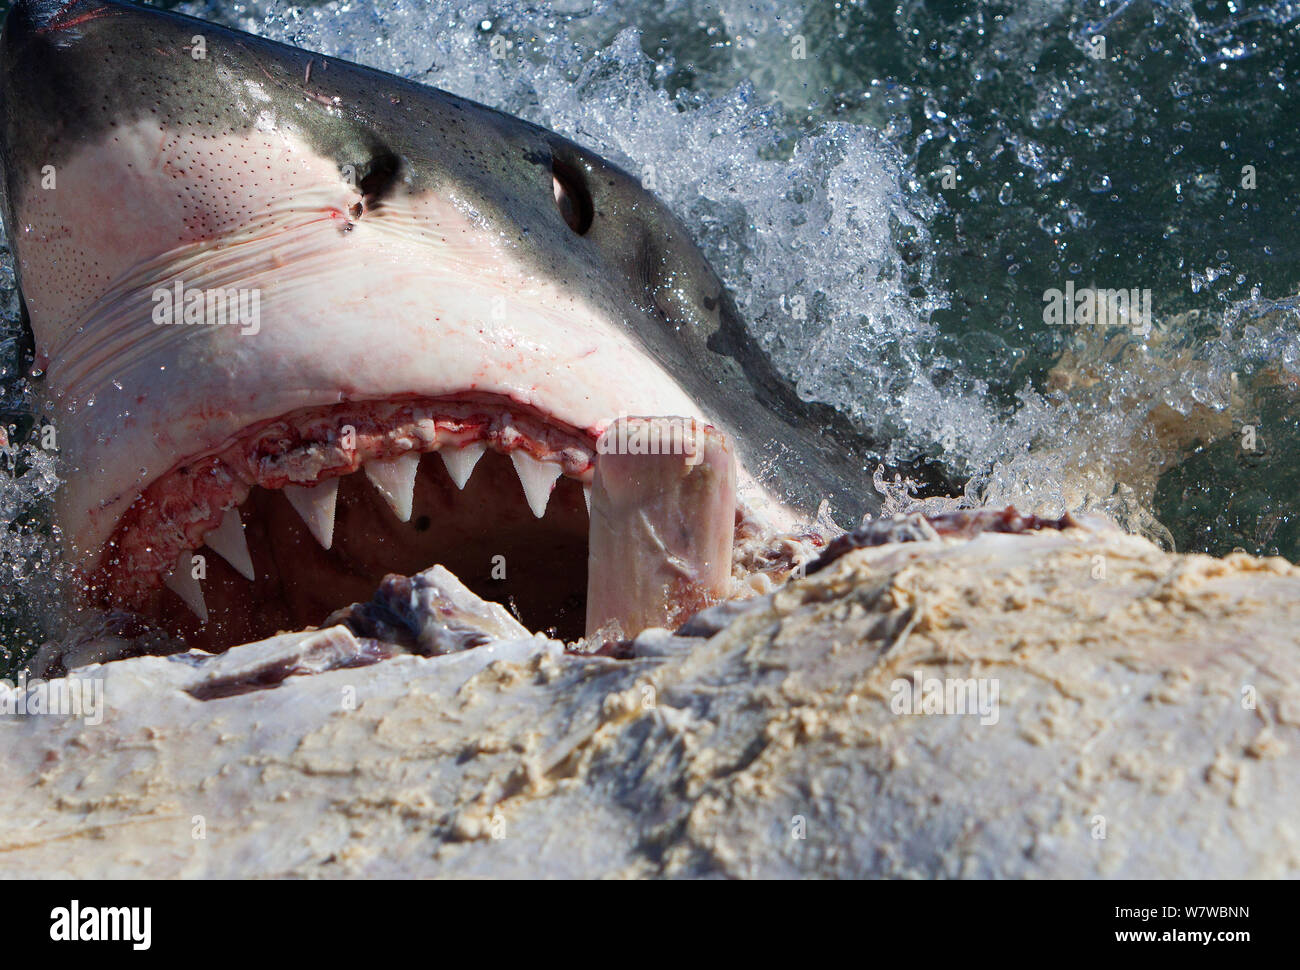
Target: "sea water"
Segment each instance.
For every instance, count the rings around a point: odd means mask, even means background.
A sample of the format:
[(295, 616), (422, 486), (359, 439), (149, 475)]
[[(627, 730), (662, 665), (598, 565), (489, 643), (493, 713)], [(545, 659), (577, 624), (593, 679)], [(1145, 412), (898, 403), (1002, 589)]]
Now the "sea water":
[[(732, 293), (752, 336), (805, 398), (834, 403), (880, 446), (882, 469), (927, 463), (935, 472), (924, 489), (893, 473), (874, 476), (890, 508), (1012, 502), (1026, 512), (1098, 512), (1171, 548), (1222, 553), (1235, 549), (1300, 558), (1297, 376), (1300, 372), (1300, 247), (1291, 238), (1300, 208), (1299, 3), (1027, 0), (1012, 3), (556, 0), (551, 3), (376, 0), (311, 4), (259, 2), (189, 2), (164, 6), (435, 85), (559, 131), (633, 172), (682, 217)], [(18, 441), (0, 488), (0, 630), (10, 651), (25, 651), (54, 628), (63, 574), (47, 518), (58, 469), (51, 454), (23, 440), (32, 418), (10, 255), (0, 258), (0, 406)], [(1070, 314), (1050, 311), (1070, 292)]]

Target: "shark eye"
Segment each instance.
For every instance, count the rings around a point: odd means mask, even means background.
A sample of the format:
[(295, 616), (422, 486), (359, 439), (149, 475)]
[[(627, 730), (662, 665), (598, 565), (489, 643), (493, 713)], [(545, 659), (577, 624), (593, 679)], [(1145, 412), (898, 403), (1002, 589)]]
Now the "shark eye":
[(593, 215), (593, 208), (590, 196), (580, 175), (576, 170), (555, 161), (552, 166), (554, 198), (558, 209), (566, 224), (578, 235), (584, 235), (591, 226)]

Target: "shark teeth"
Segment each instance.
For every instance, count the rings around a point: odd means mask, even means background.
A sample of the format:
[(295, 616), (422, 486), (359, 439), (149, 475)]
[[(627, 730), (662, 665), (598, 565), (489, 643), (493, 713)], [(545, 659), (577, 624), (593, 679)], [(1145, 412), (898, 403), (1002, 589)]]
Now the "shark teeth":
[(383, 497), (399, 520), (403, 522), (409, 521), (412, 513), (415, 482), (418, 473), (420, 453), (410, 452), (395, 459), (387, 460), (375, 460), (365, 463), (364, 470), (367, 477)]
[[(411, 451), (390, 459), (370, 459), (361, 466), (367, 477), (401, 522), (410, 522), (414, 509), (414, 492), (423, 452)], [(340, 477), (332, 477), (314, 485), (284, 484), (281, 491), (319, 544), (328, 551), (333, 544)], [(236, 572), (252, 583), (257, 577), (246, 534), (244, 520), (237, 505), (225, 509), (218, 525), (203, 536), (203, 546), (226, 561)], [(559, 461), (538, 459), (523, 448), (508, 451), (529, 508), (537, 519), (544, 518), (554, 487), (565, 471)], [(199, 580), (193, 578), (191, 567), (192, 550), (185, 550), (164, 580), (165, 586), (176, 594), (202, 622), (207, 622), (208, 612)], [(446, 445), (438, 450), (452, 481), (462, 491), (490, 444), (477, 440), (463, 446)], [(589, 516), (592, 508), (592, 484), (582, 484), (583, 497)]]
[(246, 541), (242, 519), (237, 508), (232, 507), (226, 510), (220, 523), (216, 528), (205, 535), (204, 542), (207, 547), (218, 554), (246, 579), (252, 582), (255, 578), (255, 572)]
[(312, 534), (324, 549), (330, 549), (332, 544), (339, 479), (332, 478), (311, 487), (285, 485), (282, 491), (303, 520)]
[(177, 595), (202, 623), (208, 623), (208, 613), (203, 593), (198, 580), (194, 578), (191, 566), (192, 551), (186, 550), (179, 555), (175, 568), (164, 579), (164, 584)]
[(556, 463), (539, 461), (523, 450), (514, 450), (510, 454), (530, 508), (535, 516), (540, 519), (544, 516), (554, 484), (562, 473), (562, 468)]
[(486, 451), (486, 444), (480, 441), (472, 443), (463, 447), (448, 447), (440, 449), (439, 453), (444, 461), (449, 475), (458, 488), (463, 490), (476, 465)]

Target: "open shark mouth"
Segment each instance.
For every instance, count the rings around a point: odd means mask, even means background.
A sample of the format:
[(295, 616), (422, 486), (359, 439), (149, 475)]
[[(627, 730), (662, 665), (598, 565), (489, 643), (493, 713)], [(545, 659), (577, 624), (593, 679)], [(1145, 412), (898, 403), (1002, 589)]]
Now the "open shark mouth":
[(582, 635), (585, 613), (590, 495), (596, 440), (505, 401), (462, 399), (391, 401), (308, 409), (248, 430), (221, 451), (187, 462), (150, 485), (123, 517), (90, 584), (99, 601), (153, 615), (195, 647), (217, 648), (319, 623), (333, 610), (368, 597), (387, 573), (412, 574), (439, 562), (482, 597), (506, 603), (525, 625), (571, 639)]
[[(93, 601), (136, 626), (134, 640), (118, 656), (195, 647), (214, 651), (284, 632), (341, 622), (370, 629), (369, 606), (390, 618), (394, 581), (437, 565), (482, 599), (503, 604), (522, 626), (567, 641), (596, 637), (588, 649), (653, 626), (673, 626), (728, 597), (766, 591), (825, 546), (824, 530), (784, 532), (737, 498), (731, 441), (713, 426), (679, 418), (619, 418), (599, 438), (563, 427), (533, 411), (478, 395), (376, 402), (308, 409), (245, 431), (224, 449), (185, 462), (151, 484), (123, 515), (84, 589)], [(460, 605), (431, 622), (455, 631)]]

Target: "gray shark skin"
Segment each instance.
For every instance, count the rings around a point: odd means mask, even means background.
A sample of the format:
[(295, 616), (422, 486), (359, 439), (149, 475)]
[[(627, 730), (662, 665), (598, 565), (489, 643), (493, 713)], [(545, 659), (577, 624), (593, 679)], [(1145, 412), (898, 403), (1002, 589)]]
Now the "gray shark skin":
[[(0, 143), (5, 219), (68, 479), (56, 499), (56, 515), (92, 602), (157, 612), (157, 591), (167, 582), (201, 619), (208, 610), (184, 574), (193, 551), (214, 542), (245, 577), (261, 573), (258, 553), (241, 552), (247, 515), (250, 489), (281, 489), (324, 548), (331, 548), (337, 477), (364, 467), (401, 518), (413, 514), (407, 499), (420, 452), (440, 451), (459, 488), (483, 445), (515, 461), (531, 506), (541, 519), (547, 480), (559, 465), (566, 477), (549, 487), (571, 508), (569, 477), (590, 487), (592, 451), (602, 431), (621, 415), (686, 415), (721, 428), (737, 442), (739, 507), (786, 529), (825, 500), (847, 522), (877, 508), (866, 467), (870, 448), (832, 408), (801, 402), (748, 338), (727, 293), (679, 220), (631, 176), (566, 138), (471, 101), (370, 69), (166, 12), (118, 2), (17, 2), (0, 38)], [(211, 322), (180, 317), (185, 294), (240, 294), (241, 327), (158, 327), (151, 324)], [(268, 471), (265, 445), (253, 439), (276, 421), (301, 454)], [(492, 410), (492, 426), (469, 435), (465, 410), (430, 407), (468, 401)], [(555, 433), (516, 445), (526, 418)], [(376, 408), (403, 400), (423, 407), (397, 417)], [(160, 296), (175, 291), (176, 317), (158, 316)], [(430, 564), (413, 556), (392, 566), (409, 574)], [(443, 419), (455, 425), (420, 437), (421, 423)], [(364, 442), (338, 444), (345, 430), (359, 426)], [(369, 593), (340, 579), (353, 599)]]

